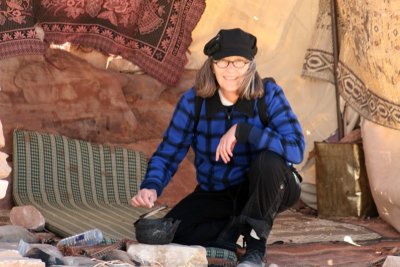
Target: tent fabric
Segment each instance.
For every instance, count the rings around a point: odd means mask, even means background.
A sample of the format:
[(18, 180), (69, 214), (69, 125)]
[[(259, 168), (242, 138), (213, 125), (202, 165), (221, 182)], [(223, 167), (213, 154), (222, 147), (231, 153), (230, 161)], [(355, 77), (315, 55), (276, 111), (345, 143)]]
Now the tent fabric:
[(0, 1), (0, 60), (10, 57), (22, 55), (35, 54), (44, 54), (47, 48), (47, 46), (40, 38), (35, 29), (35, 24), (36, 22), (33, 13), (33, 1)]
[(399, 22), (400, 12), (400, 1), (377, 1), (367, 0), (362, 6), (356, 0), (348, 1), (340, 0), (338, 3), (343, 34), (341, 44), (340, 59), (344, 66), (340, 70), (340, 88), (342, 97), (348, 102), (364, 117), (378, 124), (395, 129), (400, 130), (400, 95), (398, 87), (400, 79), (400, 57), (394, 56), (400, 52), (400, 26)]
[[(344, 100), (352, 106), (363, 117), (384, 126), (400, 130), (400, 95), (397, 88), (400, 77), (400, 58), (391, 56), (400, 49), (400, 43), (398, 19), (400, 15), (398, 0), (395, 5), (385, 2), (367, 1), (361, 6), (358, 1), (343, 1), (338, 1), (339, 19), (338, 27), (340, 38), (340, 60), (338, 68), (338, 79), (340, 93)], [(303, 67), (303, 74), (311, 77), (324, 79), (333, 83), (332, 70), (333, 61), (332, 50), (332, 32), (330, 6), (330, 0), (321, 0), (319, 13), (314, 36), (305, 58), (305, 63)]]
[(368, 120), (364, 120), (361, 128), (366, 166), (372, 195), (376, 204), (380, 217), (393, 226), (396, 230), (400, 232), (400, 196), (398, 192), (400, 185), (399, 175), (400, 171), (400, 167), (397, 162), (400, 157), (400, 144), (398, 141), (400, 138), (400, 131), (377, 124)]
[(302, 71), (303, 76), (315, 78), (324, 80), (334, 84), (333, 69), (333, 53), (332, 28), (330, 4), (330, 0), (319, 0), (319, 11), (310, 47), (307, 50)]

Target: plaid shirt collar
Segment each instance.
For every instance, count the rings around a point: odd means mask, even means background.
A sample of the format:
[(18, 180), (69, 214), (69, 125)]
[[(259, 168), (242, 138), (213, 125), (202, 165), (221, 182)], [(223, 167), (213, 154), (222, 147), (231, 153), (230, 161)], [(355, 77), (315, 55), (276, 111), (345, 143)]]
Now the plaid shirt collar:
[[(205, 99), (206, 103), (205, 102), (206, 108), (206, 117), (209, 118), (219, 112), (223, 112), (227, 109), (226, 108), (222, 103), (218, 93), (218, 91), (216, 91), (213, 96)], [(248, 100), (243, 98), (239, 98), (237, 102), (233, 105), (235, 110), (244, 114), (249, 117), (252, 116), (254, 112), (253, 108), (254, 104), (254, 100)]]

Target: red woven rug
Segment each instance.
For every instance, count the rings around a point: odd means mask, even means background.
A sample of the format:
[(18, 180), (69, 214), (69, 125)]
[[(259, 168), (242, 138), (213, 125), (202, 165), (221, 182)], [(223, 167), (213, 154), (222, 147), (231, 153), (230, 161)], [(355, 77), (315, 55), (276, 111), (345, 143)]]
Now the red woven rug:
[[(205, 0), (60, 0), (19, 0), (17, 1), (0, 1), (0, 58), (20, 54), (28, 53), (34, 50), (38, 53), (43, 52), (34, 45), (45, 45), (37, 39), (33, 29), (35, 23), (39, 23), (44, 30), (44, 40), (49, 43), (53, 42), (58, 44), (69, 42), (95, 48), (106, 53), (120, 55), (136, 64), (149, 74), (168, 85), (176, 85), (179, 80), (187, 61), (186, 54), (187, 49), (191, 42), (191, 33), (198, 22), (205, 9)], [(19, 49), (18, 54), (11, 49)]]
[(21, 0), (19, 1), (0, 1), (0, 60), (6, 58), (14, 56), (32, 54), (43, 54), (47, 47), (39, 38), (35, 30), (35, 26), (36, 20), (33, 11), (33, 5), (31, 0)]

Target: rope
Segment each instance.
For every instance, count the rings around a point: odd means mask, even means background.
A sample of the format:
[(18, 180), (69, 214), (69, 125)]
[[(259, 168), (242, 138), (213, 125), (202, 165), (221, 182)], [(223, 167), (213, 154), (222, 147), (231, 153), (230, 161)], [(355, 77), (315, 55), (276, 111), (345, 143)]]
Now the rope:
[[(127, 266), (134, 267), (136, 266), (129, 263), (123, 262), (119, 260), (115, 260), (113, 261), (102, 261), (93, 266), (94, 267), (105, 267), (109, 266), (113, 267), (122, 266), (126, 267)], [(161, 263), (154, 261), (155, 262), (151, 262), (151, 266), (154, 267), (164, 267)]]

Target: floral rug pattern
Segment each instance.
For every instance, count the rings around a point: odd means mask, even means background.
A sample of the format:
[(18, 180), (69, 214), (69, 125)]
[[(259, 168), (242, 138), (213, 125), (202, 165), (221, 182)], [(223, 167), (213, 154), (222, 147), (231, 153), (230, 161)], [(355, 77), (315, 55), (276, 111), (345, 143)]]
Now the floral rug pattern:
[[(199, 20), (205, 8), (205, 0), (63, 0), (42, 0), (38, 1), (26, 0), (0, 0), (0, 47), (7, 47), (6, 51), (1, 48), (0, 59), (16, 55), (11, 46), (20, 46), (24, 42), (28, 44), (20, 49), (17, 54), (35, 53), (42, 54), (47, 45), (41, 42), (35, 30), (35, 25), (40, 26), (44, 31), (44, 40), (48, 43), (62, 44), (66, 42), (95, 48), (109, 54), (120, 55), (136, 64), (149, 74), (168, 85), (174, 85), (178, 82), (187, 61), (186, 54), (187, 49), (191, 42), (191, 33)], [(35, 41), (42, 49), (29, 47)]]

